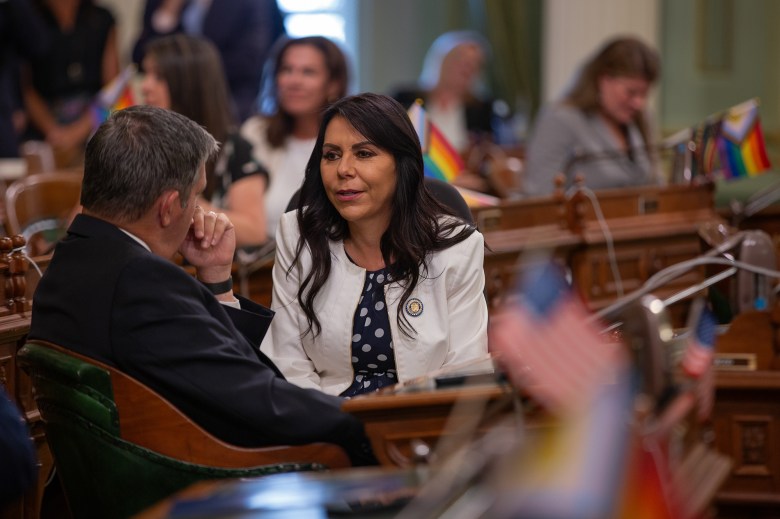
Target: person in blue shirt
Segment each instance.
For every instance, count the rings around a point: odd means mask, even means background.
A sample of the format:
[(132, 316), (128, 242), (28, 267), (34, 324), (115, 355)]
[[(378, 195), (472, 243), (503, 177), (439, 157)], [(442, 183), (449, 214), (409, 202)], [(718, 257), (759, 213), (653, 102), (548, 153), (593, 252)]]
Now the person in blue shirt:
[(31, 487), (37, 476), (37, 461), (33, 444), (27, 427), (19, 411), (9, 398), (4, 388), (0, 390), (0, 506), (20, 496)]

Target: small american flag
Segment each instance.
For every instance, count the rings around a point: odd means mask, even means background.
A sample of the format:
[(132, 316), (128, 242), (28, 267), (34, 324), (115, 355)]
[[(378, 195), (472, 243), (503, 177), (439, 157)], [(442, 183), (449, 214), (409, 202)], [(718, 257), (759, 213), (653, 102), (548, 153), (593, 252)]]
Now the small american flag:
[(695, 329), (691, 333), (680, 364), (682, 369), (687, 376), (696, 380), (696, 385), (694, 391), (696, 397), (698, 410), (697, 414), (700, 420), (706, 420), (711, 413), (714, 397), (714, 372), (713, 368), (714, 348), (717, 322), (713, 314), (706, 307), (701, 310)]
[(707, 308), (703, 308), (695, 328), (691, 333), (681, 362), (681, 366), (686, 374), (693, 378), (699, 378), (706, 373), (713, 361), (714, 353), (715, 332), (717, 323), (713, 315)]
[(612, 381), (622, 353), (622, 345), (611, 343), (599, 334), (598, 324), (587, 321), (588, 315), (582, 303), (571, 291), (558, 268), (551, 262), (526, 267), (518, 299), (500, 311), (491, 324), (491, 347), (513, 384), (526, 389), (531, 395), (552, 412), (564, 413), (583, 409), (600, 385)]

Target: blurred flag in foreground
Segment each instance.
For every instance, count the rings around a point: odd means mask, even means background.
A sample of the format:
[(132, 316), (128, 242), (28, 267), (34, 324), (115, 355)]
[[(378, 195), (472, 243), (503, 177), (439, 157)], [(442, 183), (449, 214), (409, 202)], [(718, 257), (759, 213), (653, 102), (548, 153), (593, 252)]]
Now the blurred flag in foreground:
[(614, 374), (611, 382), (597, 387), (587, 407), (578, 413), (559, 417), (554, 423), (531, 431), (519, 458), (513, 462), (515, 473), (510, 472), (500, 478), (506, 488), (497, 505), (495, 517), (511, 517), (515, 519), (608, 519), (613, 517), (624, 485), (631, 436), (630, 421), (633, 400), (629, 371), (625, 365)]
[(632, 444), (630, 456), (627, 465), (628, 469), (624, 476), (623, 489), (620, 493), (618, 509), (614, 517), (621, 519), (682, 519), (680, 503), (678, 502), (671, 486), (672, 479), (667, 460), (667, 455), (655, 439), (649, 439), (636, 436)]
[(598, 325), (587, 320), (588, 315), (583, 305), (566, 284), (559, 269), (551, 262), (525, 267), (519, 298), (498, 314), (491, 329), (491, 348), (514, 384), (525, 389), (537, 400), (554, 413), (561, 414), (567, 411), (581, 409), (599, 386), (612, 378), (624, 355), (622, 344), (617, 344), (600, 335)]
[(698, 378), (705, 374), (712, 364), (714, 356), (714, 347), (717, 322), (714, 316), (707, 308), (703, 308), (694, 329), (690, 333), (684, 353), (681, 362), (681, 366), (686, 374), (693, 378)]
[(418, 135), (421, 145), (424, 163), (424, 172), (426, 176), (437, 178), (449, 182), (461, 174), (465, 167), (462, 159), (458, 153), (446, 139), (439, 129), (430, 120), (420, 101), (416, 101), (408, 110), (409, 117)]
[(519, 472), (499, 507), (498, 516), (520, 518), (601, 519), (612, 517), (627, 469), (626, 460), (630, 442), (630, 419), (633, 407), (632, 378), (622, 344), (616, 344), (600, 334), (596, 324), (590, 322), (583, 304), (571, 291), (557, 266), (550, 262), (526, 266), (517, 300), (505, 307), (491, 324), (490, 346), (510, 380), (556, 416), (554, 423), (535, 432), (515, 465)]
[(686, 375), (696, 381), (695, 392), (698, 409), (697, 413), (700, 420), (706, 420), (710, 415), (714, 401), (714, 372), (713, 363), (717, 321), (711, 311), (705, 307), (701, 310), (696, 326), (691, 331), (680, 364), (681, 368)]
[(93, 104), (93, 116), (95, 120), (95, 127), (107, 119), (112, 112), (126, 108), (137, 104), (133, 92), (131, 82), (135, 72), (135, 65), (128, 65), (121, 73), (102, 89), (98, 93)]
[[(506, 470), (499, 475), (499, 496), (492, 517), (523, 519), (689, 519), (700, 517), (729, 471), (728, 459), (700, 445), (689, 451), (672, 431), (689, 414), (691, 395), (686, 393), (662, 410), (650, 405), (646, 394), (636, 393), (643, 367), (629, 360), (625, 345), (612, 343), (600, 333), (553, 263), (525, 266), (518, 297), (499, 312), (491, 323), (490, 346), (511, 382), (556, 415), (552, 421), (524, 431), (528, 436), (514, 459), (504, 455)], [(690, 353), (689, 377), (712, 374), (705, 347), (713, 344), (714, 318), (702, 310), (690, 348), (704, 347), (705, 355)], [(680, 416), (675, 411), (678, 403), (687, 405)]]

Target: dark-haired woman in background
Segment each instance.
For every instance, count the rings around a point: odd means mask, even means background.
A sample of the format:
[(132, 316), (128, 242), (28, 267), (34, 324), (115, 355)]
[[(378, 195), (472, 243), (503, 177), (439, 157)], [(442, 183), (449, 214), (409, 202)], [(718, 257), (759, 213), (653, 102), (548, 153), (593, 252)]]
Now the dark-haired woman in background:
[(239, 120), (243, 121), (252, 115), (260, 86), (263, 65), (276, 39), (285, 33), (282, 15), (276, 0), (146, 0), (142, 18), (142, 25), (139, 37), (134, 46), (132, 56), (133, 61), (140, 64), (149, 42), (157, 38), (180, 33), (203, 37), (215, 45), (222, 61), (229, 92)]
[(298, 210), (283, 215), (278, 229), (276, 260), (273, 271), (273, 308), (277, 314), (261, 348), (271, 357), (290, 382), (341, 396), (353, 396), (448, 367), (483, 358), (487, 352), (487, 308), (484, 296), (483, 239), (479, 232), (452, 215), (431, 196), (423, 184), (423, 162), (418, 137), (403, 107), (387, 95), (365, 94), (342, 99), (327, 109), (307, 168)]
[(221, 143), (221, 151), (215, 162), (206, 165), (207, 186), (198, 203), (206, 210), (218, 209), (226, 214), (234, 224), (238, 246), (244, 247), (262, 245), (269, 237), (266, 231), (264, 200), (267, 177), (266, 171), (253, 157), (251, 144), (240, 136), (230, 108), (230, 100), (219, 54), (214, 45), (207, 40), (182, 34), (176, 34), (151, 41), (147, 46), (143, 62), (145, 74), (141, 87), (147, 104), (173, 110), (201, 124)]
[(609, 41), (583, 67), (572, 88), (563, 100), (546, 108), (537, 121), (527, 148), (523, 189), (527, 195), (547, 195), (553, 191), (556, 175), (565, 175), (565, 187), (571, 186), (576, 175), (582, 175), (585, 186), (594, 189), (616, 188), (652, 184), (660, 181), (652, 148), (653, 142), (645, 111), (650, 88), (658, 78), (660, 65), (657, 53), (637, 38), (623, 37)]
[(295, 39), (283, 39), (276, 45), (264, 77), (264, 84), (261, 94), (261, 113), (250, 118), (241, 126), (241, 135), (252, 143), (255, 158), (268, 169), (270, 177), (270, 184), (265, 200), (265, 206), (268, 236), (273, 238), (280, 217), (284, 212), (293, 194), (300, 188), (307, 161), (312, 152), (324, 108), (346, 94), (348, 82), (348, 68), (346, 59), (340, 48), (333, 42), (321, 36), (312, 36)]

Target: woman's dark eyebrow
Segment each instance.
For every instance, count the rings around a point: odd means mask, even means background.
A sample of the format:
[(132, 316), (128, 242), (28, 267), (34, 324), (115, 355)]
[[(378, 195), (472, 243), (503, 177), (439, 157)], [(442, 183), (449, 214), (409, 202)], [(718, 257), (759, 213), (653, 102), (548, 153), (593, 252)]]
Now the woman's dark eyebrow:
[(353, 149), (368, 145), (372, 146), (376, 145), (372, 142), (368, 140), (364, 140), (364, 141), (359, 142), (352, 145), (351, 148)]

